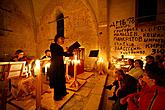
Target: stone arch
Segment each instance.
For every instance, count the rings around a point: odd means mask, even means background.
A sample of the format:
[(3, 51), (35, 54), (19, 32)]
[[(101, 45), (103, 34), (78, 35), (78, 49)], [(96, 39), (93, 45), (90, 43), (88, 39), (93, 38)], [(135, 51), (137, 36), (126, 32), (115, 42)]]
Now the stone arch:
[[(90, 62), (90, 58), (88, 56), (91, 49), (98, 49), (98, 37), (97, 24), (97, 20), (95, 15), (88, 4), (86, 5), (80, 0), (81, 1), (69, 0), (65, 0), (63, 1), (67, 1), (63, 4), (51, 2), (48, 4), (43, 12), (42, 17), (43, 22), (55, 21), (55, 17), (58, 12), (58, 11), (63, 13), (64, 15), (65, 25), (64, 23), (65, 32), (64, 30), (66, 40), (65, 41), (64, 47), (66, 47), (72, 44), (73, 42), (78, 41), (81, 45), (82, 47), (86, 48), (86, 54), (85, 58), (87, 62), (85, 62), (86, 64)], [(54, 22), (50, 24), (46, 24), (42, 27), (44, 27), (46, 31), (46, 29), (50, 29), (50, 32), (48, 33), (52, 33), (52, 26), (56, 25), (56, 22)], [(50, 39), (54, 39), (54, 35), (52, 34)], [(57, 33), (55, 32), (54, 32), (55, 35)], [(42, 34), (41, 36), (43, 36)], [(91, 42), (92, 40), (92, 44)], [(44, 47), (43, 45), (42, 47)]]

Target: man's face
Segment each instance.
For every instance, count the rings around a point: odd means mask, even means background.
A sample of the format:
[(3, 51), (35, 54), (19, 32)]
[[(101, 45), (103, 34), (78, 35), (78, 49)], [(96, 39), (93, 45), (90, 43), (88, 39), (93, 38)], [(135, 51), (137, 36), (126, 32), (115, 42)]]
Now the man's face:
[(23, 58), (24, 57), (24, 53), (22, 52), (18, 54), (18, 58)]
[(46, 56), (51, 56), (51, 52), (46, 52)]
[(152, 59), (146, 58), (146, 63), (148, 64), (150, 64), (154, 61)]
[(64, 38), (63, 37), (59, 37), (57, 41), (58, 44), (60, 45), (64, 44)]
[(135, 61), (134, 66), (136, 67), (140, 67), (140, 65), (138, 61)]

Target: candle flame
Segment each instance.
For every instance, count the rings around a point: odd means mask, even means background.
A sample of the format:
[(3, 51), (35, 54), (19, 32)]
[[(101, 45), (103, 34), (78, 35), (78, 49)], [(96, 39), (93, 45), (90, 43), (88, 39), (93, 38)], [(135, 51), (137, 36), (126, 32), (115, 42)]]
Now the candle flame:
[(103, 63), (103, 58), (101, 57), (99, 57), (98, 62)]

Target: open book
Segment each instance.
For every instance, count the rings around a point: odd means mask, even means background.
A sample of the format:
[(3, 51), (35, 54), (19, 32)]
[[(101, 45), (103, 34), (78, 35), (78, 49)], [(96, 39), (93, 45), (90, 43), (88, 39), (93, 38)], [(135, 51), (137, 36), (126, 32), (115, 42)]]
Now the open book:
[(72, 53), (74, 49), (76, 49), (80, 47), (81, 46), (77, 41), (71, 45), (68, 49), (68, 52)]

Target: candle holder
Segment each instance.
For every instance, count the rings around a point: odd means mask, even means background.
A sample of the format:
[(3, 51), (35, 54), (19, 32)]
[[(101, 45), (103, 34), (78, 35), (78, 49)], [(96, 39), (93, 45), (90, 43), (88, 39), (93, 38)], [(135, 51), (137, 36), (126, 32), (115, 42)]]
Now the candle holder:
[(70, 81), (71, 77), (68, 73), (68, 67), (70, 62), (69, 58), (68, 60), (66, 56), (65, 62), (66, 66), (66, 71), (65, 75), (66, 81), (68, 84)]
[(82, 85), (77, 81), (77, 64), (81, 63), (80, 62), (80, 60), (73, 60), (74, 64), (74, 76), (73, 80), (69, 86), (69, 87), (78, 88)]
[(35, 62), (36, 66), (34, 69), (35, 69), (35, 74), (37, 75), (36, 82), (37, 80), (36, 87), (36, 110), (40, 110), (41, 108), (41, 71), (40, 64), (40, 60), (36, 60)]

